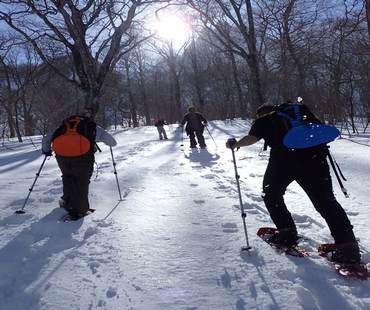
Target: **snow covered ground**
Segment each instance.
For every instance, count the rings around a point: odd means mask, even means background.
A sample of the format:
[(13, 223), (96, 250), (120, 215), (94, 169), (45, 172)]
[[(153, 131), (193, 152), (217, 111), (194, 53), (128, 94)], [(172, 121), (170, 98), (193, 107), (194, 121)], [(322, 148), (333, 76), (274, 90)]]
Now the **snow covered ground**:
[[(239, 138), (248, 132), (251, 122), (239, 121), (229, 122), (215, 121), (208, 126), (212, 136), (205, 132), (208, 149), (194, 152), (188, 149), (189, 139), (184, 135), (184, 147), (181, 147), (181, 131), (176, 131), (176, 124), (165, 128), (172, 139), (159, 141), (155, 126), (112, 131), (119, 144), (113, 150), (117, 171), (115, 175), (109, 146), (100, 145), (103, 152), (96, 154), (96, 163), (90, 189), (90, 202), (96, 212), (79, 221), (66, 223), (58, 221), (65, 211), (57, 207), (61, 192), (61, 174), (54, 157), (47, 159), (32, 191), (29, 190), (43, 161), (40, 148), (41, 136), (33, 137), (22, 143), (7, 141), (0, 149), (1, 230), (0, 247), (0, 310), (121, 309), (149, 310), (310, 309), (370, 309), (370, 281), (348, 279), (337, 274), (327, 262), (316, 254), (317, 245), (332, 241), (328, 228), (297, 184), (290, 185), (285, 197), (301, 234), (311, 238), (301, 245), (313, 254), (308, 258), (295, 258), (276, 253), (256, 235), (257, 228), (264, 226), (273, 226), (260, 195), (263, 174), (268, 160), (268, 152), (261, 152), (262, 142), (235, 152), (245, 213), (251, 253), (240, 250), (246, 243), (231, 151), (225, 148), (225, 141), (231, 137)], [(331, 151), (348, 181), (344, 183), (350, 197), (344, 197), (332, 173), (336, 196), (347, 212), (360, 242), (364, 262), (370, 262), (369, 187), (370, 158), (369, 153), (370, 133), (335, 140), (331, 145)], [(15, 214), (23, 205), (29, 192), (29, 198), (24, 208), (26, 214)]]

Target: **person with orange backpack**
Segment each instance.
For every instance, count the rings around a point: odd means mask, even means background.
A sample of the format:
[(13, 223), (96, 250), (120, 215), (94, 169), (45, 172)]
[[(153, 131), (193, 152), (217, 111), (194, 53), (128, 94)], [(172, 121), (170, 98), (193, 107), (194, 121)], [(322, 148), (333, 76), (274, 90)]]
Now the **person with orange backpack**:
[(100, 141), (111, 147), (117, 146), (116, 140), (107, 132), (102, 128), (98, 126), (86, 116), (75, 115), (65, 119), (59, 127), (45, 135), (42, 140), (42, 153), (46, 156), (52, 156), (54, 150), (58, 165), (62, 173), (63, 190), (63, 194), (59, 203), (62, 208), (66, 209), (69, 215), (69, 220), (77, 220), (86, 215), (90, 208), (88, 197), (90, 179), (92, 175), (95, 158), (94, 154), (98, 148), (95, 142)]
[(164, 125), (168, 125), (164, 119), (165, 118), (161, 117), (156, 119), (155, 118), (154, 125), (156, 126), (159, 136), (159, 140), (168, 139), (166, 132), (164, 128)]

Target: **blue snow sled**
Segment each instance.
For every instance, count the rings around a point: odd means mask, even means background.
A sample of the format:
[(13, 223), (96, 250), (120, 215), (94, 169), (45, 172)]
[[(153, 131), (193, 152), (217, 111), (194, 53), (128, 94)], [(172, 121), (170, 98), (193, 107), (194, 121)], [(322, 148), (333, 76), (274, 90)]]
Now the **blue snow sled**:
[(327, 143), (332, 141), (336, 139), (340, 135), (340, 131), (336, 128), (332, 126), (321, 124), (317, 124), (310, 123), (306, 124), (302, 124), (298, 126), (292, 127), (284, 137), (283, 142), (286, 147), (294, 149), (299, 149), (311, 147), (318, 145)]

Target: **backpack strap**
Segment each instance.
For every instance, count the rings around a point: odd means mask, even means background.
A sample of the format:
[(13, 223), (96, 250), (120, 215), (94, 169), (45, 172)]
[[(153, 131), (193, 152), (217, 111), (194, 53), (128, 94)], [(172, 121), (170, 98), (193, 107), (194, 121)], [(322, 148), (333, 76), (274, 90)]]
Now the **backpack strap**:
[(66, 133), (69, 134), (80, 134), (77, 131), (77, 127), (81, 120), (77, 119), (72, 119), (68, 121), (65, 121), (64, 123), (66, 126)]
[(85, 122), (89, 122), (92, 120), (89, 117), (80, 115), (74, 115), (72, 116), (71, 116), (67, 119), (68, 121), (73, 120), (80, 120)]
[(287, 118), (290, 122), (293, 128), (294, 127), (301, 125), (302, 125), (302, 117), (300, 113), (300, 106), (296, 105), (290, 105), (292, 106), (287, 106), (281, 109), (284, 110), (282, 111), (293, 109), (293, 112), (296, 118), (294, 118), (289, 115), (288, 114), (281, 111), (279, 111), (276, 113), (280, 116)]

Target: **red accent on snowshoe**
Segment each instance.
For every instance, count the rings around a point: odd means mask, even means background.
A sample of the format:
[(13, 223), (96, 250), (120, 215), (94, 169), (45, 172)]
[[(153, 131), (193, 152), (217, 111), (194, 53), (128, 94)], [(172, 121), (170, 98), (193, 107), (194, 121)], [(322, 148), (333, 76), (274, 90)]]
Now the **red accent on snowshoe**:
[(366, 264), (364, 262), (360, 262), (360, 263), (355, 265), (349, 264), (342, 264), (335, 262), (331, 261), (328, 256), (328, 253), (332, 252), (336, 250), (336, 244), (332, 244), (328, 243), (330, 244), (323, 244), (318, 247), (318, 251), (320, 256), (325, 257), (328, 261), (340, 275), (350, 277), (356, 278), (362, 280), (367, 280), (370, 276), (370, 271)]
[(284, 253), (284, 254), (296, 257), (308, 257), (309, 253), (305, 251), (301, 248), (298, 246), (287, 247), (285, 246), (280, 246), (276, 244), (269, 242), (268, 243), (268, 238), (273, 235), (277, 232), (277, 228), (266, 227), (262, 227), (257, 231), (257, 235), (260, 237), (268, 244), (278, 253)]

